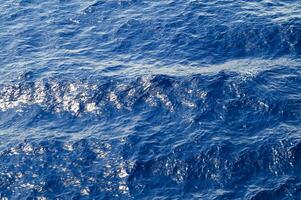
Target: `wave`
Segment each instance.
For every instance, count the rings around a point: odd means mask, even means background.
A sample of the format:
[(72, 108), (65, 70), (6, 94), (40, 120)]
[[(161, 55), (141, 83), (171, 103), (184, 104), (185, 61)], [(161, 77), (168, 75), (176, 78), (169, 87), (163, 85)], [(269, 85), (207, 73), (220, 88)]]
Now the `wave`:
[(298, 115), (299, 110), (285, 112), (286, 108), (291, 109), (299, 103), (298, 93), (300, 81), (299, 77), (300, 71), (298, 67), (276, 67), (269, 70), (247, 73), (241, 73), (223, 70), (214, 74), (203, 74), (181, 75), (176, 76), (168, 75), (142, 75), (126, 79), (115, 77), (108, 77), (96, 78), (85, 80), (67, 80), (54, 78), (30, 80), (26, 80), (26, 74), (23, 80), (19, 80), (6, 84), (2, 84), (0, 92), (0, 107), (2, 111), (13, 109), (17, 110), (32, 105), (37, 105), (46, 110), (52, 112), (69, 112), (77, 115), (85, 113), (90, 113), (98, 115), (113, 111), (130, 111), (142, 109), (164, 109), (170, 112), (179, 112), (187, 111), (201, 114), (210, 113), (217, 118), (223, 118), (227, 116), (227, 112), (256, 115), (260, 114), (264, 115), (269, 113), (285, 115)]
[(301, 195), (301, 140), (300, 133), (301, 107), (301, 77), (300, 2), (292, 0), (267, 0), (237, 1), (233, 0), (193, 1), (96, 0), (53, 1), (22, 0), (14, 2), (8, 1), (0, 5), (0, 48), (0, 195), (0, 199), (213, 199), (246, 199), (250, 200), (271, 199), (299, 199)]

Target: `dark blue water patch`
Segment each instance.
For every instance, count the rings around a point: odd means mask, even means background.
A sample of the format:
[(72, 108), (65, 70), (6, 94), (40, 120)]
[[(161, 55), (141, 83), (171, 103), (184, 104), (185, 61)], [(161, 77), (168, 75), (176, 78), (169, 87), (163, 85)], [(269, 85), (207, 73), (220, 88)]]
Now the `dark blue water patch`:
[[(227, 199), (245, 197), (249, 199), (260, 199), (263, 195), (267, 197), (274, 197), (280, 195), (296, 200), (300, 194), (300, 179), (299, 175), (300, 165), (299, 150), (300, 142), (296, 143), (286, 140), (273, 138), (254, 143), (243, 148), (228, 141), (210, 141), (211, 144), (190, 142), (186, 142), (166, 147), (159, 139), (137, 131), (135, 136), (128, 136), (125, 141), (111, 139), (110, 142), (99, 138), (88, 138), (67, 143), (65, 138), (49, 138), (36, 141), (32, 138), (28, 141), (23, 141), (4, 151), (1, 155), (1, 161), (6, 164), (2, 166), (2, 185), (1, 190), (3, 196), (25, 197), (25, 193), (30, 198), (39, 196), (69, 198), (70, 196), (76, 198), (84, 197), (91, 198), (122, 198), (126, 199), (137, 198), (165, 196), (172, 198), (191, 198), (203, 195), (208, 198)], [(131, 153), (131, 148), (136, 148), (135, 153)], [(177, 137), (174, 132), (171, 137)], [(282, 133), (288, 133), (284, 129)], [(157, 150), (161, 154), (156, 154)], [(19, 195), (16, 191), (20, 191)]]
[[(118, 2), (112, 2), (108, 1), (94, 4), (86, 9), (83, 16), (78, 17), (79, 23), (87, 24), (89, 26), (101, 23), (94, 31), (109, 33), (99, 38), (98, 43), (106, 44), (105, 49), (111, 48), (113, 52), (130, 55), (132, 59), (155, 58), (159, 58), (168, 62), (183, 62), (183, 60), (194, 61), (201, 63), (215, 63), (224, 61), (233, 58), (239, 58), (251, 56), (262, 57), (278, 57), (284, 55), (299, 55), (300, 51), (300, 43), (299, 39), (294, 37), (300, 30), (299, 26), (296, 27), (295, 21), (277, 22), (273, 22), (272, 19), (260, 17), (255, 11), (251, 14), (245, 16), (244, 9), (240, 8), (243, 4), (235, 4), (231, 1), (221, 3), (217, 2), (212, 4), (179, 2), (168, 4), (160, 3), (152, 5), (157, 9), (155, 13), (150, 7), (149, 3), (143, 2), (144, 6), (138, 3), (123, 4)], [(125, 12), (127, 17), (123, 18), (114, 13)], [(103, 31), (110, 27), (110, 31)], [(175, 8), (181, 11), (174, 12)], [(220, 6), (220, 10), (215, 8)]]

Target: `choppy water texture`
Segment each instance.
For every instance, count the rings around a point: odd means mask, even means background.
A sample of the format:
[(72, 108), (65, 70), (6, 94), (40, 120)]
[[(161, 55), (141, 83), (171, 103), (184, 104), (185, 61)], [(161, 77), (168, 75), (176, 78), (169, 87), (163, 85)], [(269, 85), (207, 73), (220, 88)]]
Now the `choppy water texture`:
[(189, 199), (228, 200), (233, 199), (262, 200), (266, 199), (301, 200), (301, 2), (296, 0), (254, 0), (250, 1), (222, 0), (176, 0), (154, 1), (132, 0), (75, 0), (71, 1), (63, 0), (1, 0), (0, 8), (0, 199)]

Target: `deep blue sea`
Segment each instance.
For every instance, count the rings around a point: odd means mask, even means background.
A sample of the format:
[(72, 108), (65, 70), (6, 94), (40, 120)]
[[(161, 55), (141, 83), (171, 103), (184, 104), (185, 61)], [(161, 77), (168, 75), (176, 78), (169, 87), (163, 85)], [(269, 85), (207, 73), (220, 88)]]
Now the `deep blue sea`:
[(301, 200), (301, 0), (43, 0), (0, 0), (0, 200), (54, 200), (73, 199), (136, 200)]

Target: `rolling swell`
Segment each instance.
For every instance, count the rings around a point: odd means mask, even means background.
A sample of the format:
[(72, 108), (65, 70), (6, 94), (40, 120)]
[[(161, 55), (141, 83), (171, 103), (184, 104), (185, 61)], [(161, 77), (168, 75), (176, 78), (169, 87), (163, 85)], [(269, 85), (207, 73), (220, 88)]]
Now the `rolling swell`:
[[(281, 113), (285, 112), (283, 106), (299, 103), (298, 96), (301, 81), (299, 77), (300, 73), (299, 68), (280, 67), (260, 72), (253, 72), (253, 74), (247, 74), (228, 71), (222, 71), (215, 74), (200, 74), (176, 76), (170, 75), (143, 75), (126, 79), (115, 77), (104, 77), (96, 79), (82, 80), (65, 80), (58, 78), (52, 78), (32, 80), (27, 80), (26, 73), (22, 79), (17, 81), (13, 84), (3, 84), (0, 88), (0, 107), (2, 111), (13, 109), (17, 110), (32, 105), (37, 105), (46, 111), (53, 112), (69, 112), (76, 115), (87, 113), (99, 114), (99, 115), (117, 111), (129, 111), (153, 109), (163, 109), (173, 113), (186, 111), (193, 112), (216, 113), (215, 117), (222, 119), (224, 115), (223, 110), (230, 112), (232, 117), (233, 112), (240, 112), (245, 115), (246, 111), (250, 109), (250, 114), (258, 114), (256, 110), (265, 112), (274, 109), (273, 113)], [(293, 112), (289, 111), (286, 113), (298, 113), (297, 109)]]
[(251, 200), (272, 199), (299, 200), (301, 195), (301, 133), (300, 129), (301, 113), (301, 71), (300, 2), (291, 0), (266, 0), (236, 1), (232, 0), (194, 1), (183, 0), (175, 1), (116, 0), (54, 1), (20, 0), (16, 2), (8, 1), (0, 5), (0, 187), (0, 199), (219, 199), (246, 199)]

